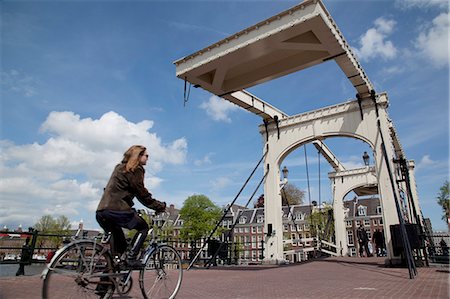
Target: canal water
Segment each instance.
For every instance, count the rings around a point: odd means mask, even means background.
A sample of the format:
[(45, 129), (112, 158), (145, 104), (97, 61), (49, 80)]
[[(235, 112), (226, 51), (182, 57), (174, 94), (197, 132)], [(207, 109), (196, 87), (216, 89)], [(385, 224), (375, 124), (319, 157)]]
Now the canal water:
[[(3, 277), (14, 276), (17, 271), (19, 267), (19, 264), (0, 264), (0, 277)], [(40, 275), (44, 269), (46, 265), (45, 263), (41, 263), (37, 264), (33, 264), (25, 266), (25, 274), (26, 276), (35, 275)]]

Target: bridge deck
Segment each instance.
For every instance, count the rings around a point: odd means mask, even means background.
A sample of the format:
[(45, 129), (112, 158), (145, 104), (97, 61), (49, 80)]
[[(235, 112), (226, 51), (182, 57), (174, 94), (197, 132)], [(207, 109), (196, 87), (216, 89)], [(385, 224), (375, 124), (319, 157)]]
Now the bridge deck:
[[(408, 268), (384, 268), (383, 263), (383, 258), (328, 258), (301, 264), (282, 266), (217, 267), (209, 269), (193, 269), (184, 272), (184, 278), (181, 290), (176, 299), (211, 298), (223, 299), (236, 298), (246, 299), (273, 298), (285, 299), (300, 298), (434, 298), (449, 298), (449, 276), (448, 267), (444, 268), (431, 267), (418, 268), (418, 276), (414, 279), (409, 279)], [(0, 278), (0, 299), (23, 298), (31, 299), (40, 298), (41, 282), (39, 275)], [(136, 281), (129, 298), (142, 298)]]

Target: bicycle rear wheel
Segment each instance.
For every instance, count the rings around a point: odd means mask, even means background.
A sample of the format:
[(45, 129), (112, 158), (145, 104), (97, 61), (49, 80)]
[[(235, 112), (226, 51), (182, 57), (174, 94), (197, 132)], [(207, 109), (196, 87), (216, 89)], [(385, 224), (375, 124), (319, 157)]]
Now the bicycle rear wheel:
[(101, 298), (106, 299), (111, 297), (114, 292), (114, 284), (108, 274), (114, 272), (113, 264), (109, 251), (104, 250), (102, 246), (91, 241), (87, 240), (80, 240), (70, 244), (59, 252), (51, 261), (43, 275), (44, 279), (43, 284), (42, 295), (44, 299), (74, 298), (78, 299), (85, 298)]
[(175, 297), (181, 285), (182, 277), (182, 268), (181, 259), (177, 251), (173, 247), (166, 245), (162, 245), (157, 247), (156, 251), (150, 256), (144, 268), (140, 272), (139, 282), (142, 293), (145, 299), (160, 299), (164, 298), (171, 299)]

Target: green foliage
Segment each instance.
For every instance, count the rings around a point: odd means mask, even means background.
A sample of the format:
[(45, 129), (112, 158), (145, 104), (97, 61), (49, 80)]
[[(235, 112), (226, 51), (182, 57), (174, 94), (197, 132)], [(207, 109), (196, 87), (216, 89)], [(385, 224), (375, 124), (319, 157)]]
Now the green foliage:
[(329, 217), (332, 215), (333, 211), (331, 206), (327, 206), (320, 210), (314, 210), (308, 218), (308, 224), (309, 222), (311, 236), (317, 236), (321, 239), (330, 241), (334, 235), (334, 221), (332, 217)]
[(238, 241), (233, 243), (232, 242), (232, 246), (231, 253), (232, 259), (234, 263), (234, 264), (238, 264), (240, 253), (244, 251), (244, 246)]
[[(43, 215), (33, 227), (41, 233), (60, 235), (67, 235), (71, 227), (70, 221), (66, 216), (62, 215), (56, 218), (55, 218), (50, 215)], [(47, 240), (52, 247), (59, 247), (62, 243), (62, 237), (54, 236), (50, 237), (38, 237), (37, 242), (41, 247)]]
[[(179, 236), (184, 240), (192, 242), (208, 236), (222, 216), (222, 209), (215, 205), (209, 198), (204, 195), (192, 195), (186, 199), (180, 211), (180, 215), (184, 223)], [(220, 231), (217, 231), (216, 234), (219, 235)]]
[(450, 200), (449, 193), (450, 195), (449, 188), (449, 182), (445, 181), (443, 185), (440, 188), (440, 190), (436, 198), (438, 203), (441, 207), (443, 211), (443, 214), (442, 219), (447, 223), (450, 212)]
[(34, 226), (34, 230), (35, 229), (41, 232), (48, 233), (66, 233), (70, 230), (71, 226), (69, 219), (66, 216), (62, 215), (57, 218), (55, 218), (50, 215), (43, 215), (39, 220)]

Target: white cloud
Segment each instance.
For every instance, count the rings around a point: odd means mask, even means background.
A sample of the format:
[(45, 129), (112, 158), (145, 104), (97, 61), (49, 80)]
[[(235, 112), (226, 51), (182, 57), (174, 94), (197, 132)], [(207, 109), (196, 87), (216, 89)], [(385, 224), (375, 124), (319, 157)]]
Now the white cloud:
[(231, 179), (230, 179), (226, 177), (218, 177), (210, 182), (213, 190), (219, 190), (223, 189), (228, 186), (232, 183)]
[(199, 107), (205, 110), (207, 114), (215, 121), (223, 121), (229, 123), (232, 121), (228, 114), (239, 109), (239, 107), (231, 103), (216, 96), (211, 96), (207, 102), (203, 102)]
[(392, 66), (381, 69), (383, 70), (380, 72), (384, 74), (387, 76), (392, 75), (396, 75), (401, 74), (405, 72), (405, 68), (401, 66)]
[(31, 97), (37, 94), (37, 85), (38, 83), (36, 79), (30, 76), (25, 75), (14, 69), (7, 71), (1, 72), (1, 86), (4, 91), (9, 91), (20, 94), (26, 97)]
[(431, 155), (424, 155), (420, 161), (416, 166), (417, 169), (420, 169), (433, 167), (438, 165), (439, 164), (438, 162), (431, 159), (430, 156)]
[(408, 9), (415, 8), (426, 8), (431, 7), (448, 8), (448, 1), (446, 0), (395, 0), (396, 4), (402, 8)]
[(197, 166), (208, 165), (212, 163), (211, 158), (211, 154), (209, 154), (205, 155), (202, 159), (200, 159), (194, 161), (194, 165)]
[(73, 217), (80, 218), (79, 214), (88, 210), (92, 213), (95, 209), (104, 187), (114, 166), (121, 160), (123, 154), (132, 144), (141, 144), (147, 147), (151, 159), (147, 167), (146, 186), (150, 189), (162, 184), (162, 179), (155, 176), (165, 163), (180, 164), (186, 161), (187, 143), (183, 137), (165, 145), (157, 134), (150, 132), (154, 122), (146, 120), (136, 123), (131, 122), (115, 112), (108, 112), (98, 119), (82, 118), (72, 112), (51, 112), (41, 127), (41, 132), (52, 135), (43, 143), (19, 145), (6, 141), (0, 141), (0, 206), (9, 208), (0, 212), (0, 224), (9, 223), (25, 223), (32, 226), (43, 214), (59, 215), (63, 214), (70, 218)]
[(391, 41), (386, 39), (393, 31), (397, 21), (386, 19), (381, 17), (375, 20), (374, 27), (369, 29), (365, 34), (361, 36), (359, 41), (360, 47), (359, 49), (355, 49), (357, 56), (362, 60), (366, 60), (366, 61), (377, 58), (388, 59), (392, 59), (396, 57), (398, 51)]
[(448, 66), (449, 62), (449, 45), (450, 19), (450, 13), (442, 13), (434, 19), (431, 25), (426, 27), (424, 31), (420, 33), (416, 41), (417, 47), (422, 55), (433, 63), (434, 66), (439, 67), (443, 67)]

